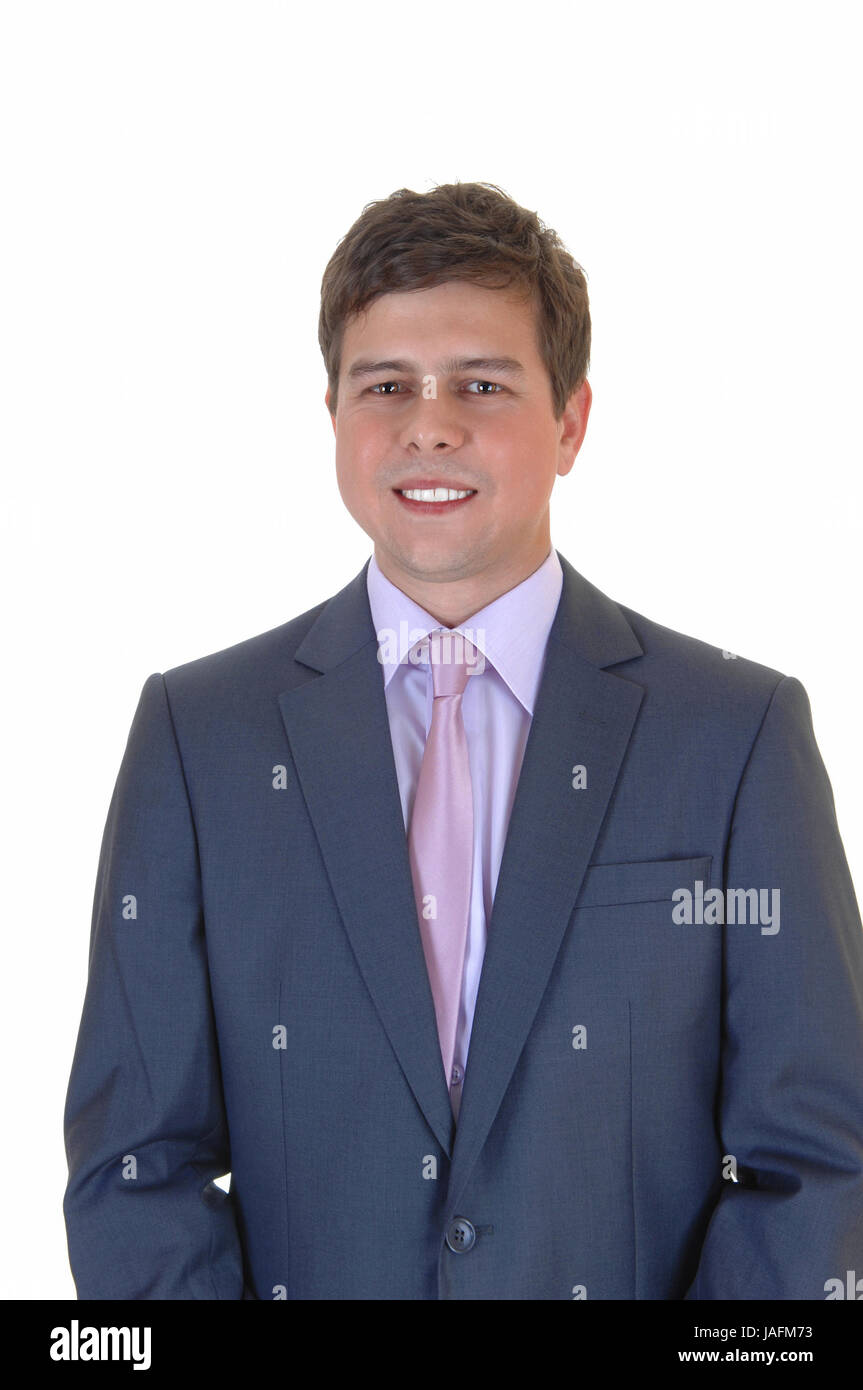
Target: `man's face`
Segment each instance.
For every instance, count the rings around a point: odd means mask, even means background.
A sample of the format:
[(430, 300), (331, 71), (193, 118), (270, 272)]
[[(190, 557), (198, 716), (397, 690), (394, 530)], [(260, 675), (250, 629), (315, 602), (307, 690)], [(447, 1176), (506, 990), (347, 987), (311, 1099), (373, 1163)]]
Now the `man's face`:
[[(562, 420), (554, 420), (550, 380), (537, 346), (534, 308), (516, 295), (463, 282), (449, 282), (431, 289), (385, 294), (345, 326), (342, 350), (335, 429), (337, 478), (341, 495), (352, 516), (373, 540), (378, 563), (393, 583), (415, 593), (433, 593), (435, 584), (504, 591), (535, 571), (550, 551), (549, 500), (556, 475), (569, 472), (584, 435), (592, 396), (586, 381), (572, 397)], [(439, 487), (472, 493), (463, 500), (436, 502), (406, 499), (401, 492)]]

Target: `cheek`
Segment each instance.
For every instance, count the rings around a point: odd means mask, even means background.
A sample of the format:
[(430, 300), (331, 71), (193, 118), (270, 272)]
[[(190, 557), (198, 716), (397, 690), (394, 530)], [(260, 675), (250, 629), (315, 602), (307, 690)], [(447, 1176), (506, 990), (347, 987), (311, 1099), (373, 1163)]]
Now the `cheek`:
[(526, 428), (515, 431), (511, 430), (501, 436), (495, 454), (490, 450), (487, 456), (502, 493), (516, 505), (525, 505), (545, 501), (554, 481), (553, 440), (546, 438), (542, 431)]
[(336, 470), (339, 486), (342, 492), (358, 499), (374, 491), (377, 471), (384, 454), (374, 432), (366, 428), (357, 428), (355, 424), (346, 422), (339, 429), (336, 441)]
[(556, 437), (544, 419), (533, 421), (525, 420), (522, 427), (508, 432), (502, 446), (502, 459), (503, 469), (511, 489), (521, 498), (535, 500), (545, 499), (553, 485), (556, 468)]

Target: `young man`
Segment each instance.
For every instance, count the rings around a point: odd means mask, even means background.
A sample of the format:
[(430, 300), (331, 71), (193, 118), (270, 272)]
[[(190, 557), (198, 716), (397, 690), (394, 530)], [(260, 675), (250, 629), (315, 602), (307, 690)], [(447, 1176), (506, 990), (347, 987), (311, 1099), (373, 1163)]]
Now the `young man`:
[[(493, 186), (459, 183), (370, 204), (339, 246), (324, 273), (320, 326), (342, 499), (374, 543), (374, 556), (339, 594), (279, 628), (145, 681), (108, 817), (96, 891), (88, 989), (66, 1107), (68, 1244), (79, 1297), (147, 1299), (822, 1299), (863, 1262), (863, 932), (805, 691), (798, 680), (657, 624), (602, 594), (550, 546), (549, 499), (556, 476), (570, 471), (588, 425), (590, 320), (584, 276), (552, 232)], [(230, 1196), (212, 1183), (231, 1168)]]

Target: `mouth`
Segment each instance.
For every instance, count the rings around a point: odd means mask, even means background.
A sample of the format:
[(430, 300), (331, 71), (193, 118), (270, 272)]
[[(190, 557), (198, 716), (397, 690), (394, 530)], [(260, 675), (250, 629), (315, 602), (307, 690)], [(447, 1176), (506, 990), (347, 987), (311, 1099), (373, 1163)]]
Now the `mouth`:
[(424, 513), (432, 515), (446, 513), (468, 505), (476, 493), (476, 489), (464, 488), (455, 488), (429, 483), (430, 484), (401, 489), (392, 489), (394, 494), (402, 505), (416, 513)]

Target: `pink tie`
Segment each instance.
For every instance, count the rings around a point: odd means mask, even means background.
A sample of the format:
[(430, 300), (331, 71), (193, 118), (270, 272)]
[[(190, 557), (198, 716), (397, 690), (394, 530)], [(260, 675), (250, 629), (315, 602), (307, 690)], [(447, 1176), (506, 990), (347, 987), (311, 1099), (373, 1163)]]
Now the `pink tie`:
[(462, 711), (462, 699), (470, 669), (478, 673), (477, 649), (458, 632), (440, 631), (430, 634), (429, 648), (434, 694), (431, 722), (420, 771), (408, 837), (409, 855), (425, 959), (432, 990), (445, 1077), (450, 1088), (460, 1002), (471, 894), (473, 857), (473, 800), (468, 750)]

